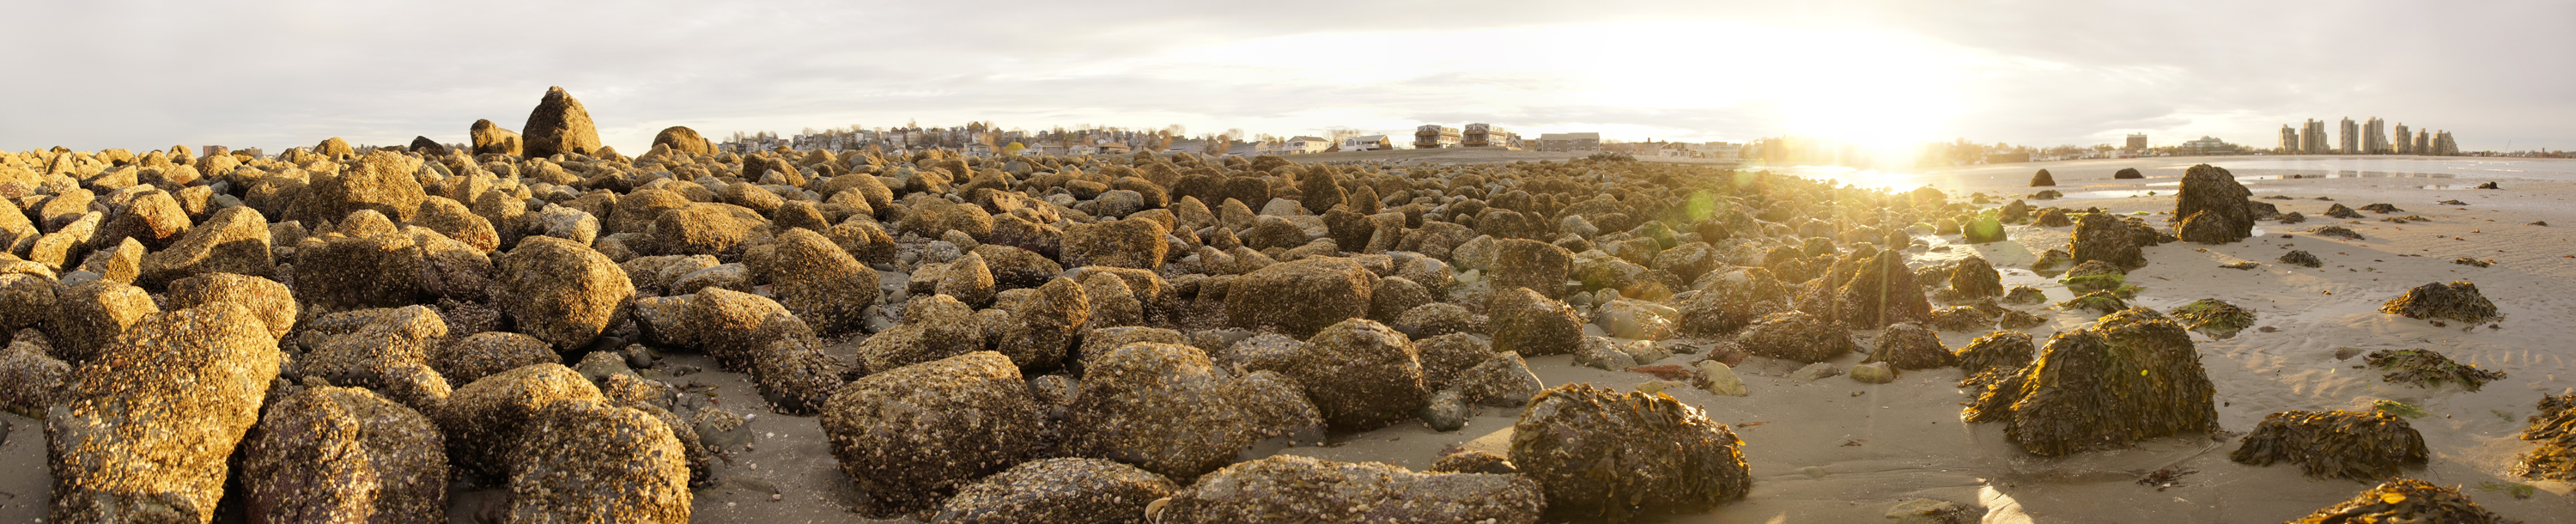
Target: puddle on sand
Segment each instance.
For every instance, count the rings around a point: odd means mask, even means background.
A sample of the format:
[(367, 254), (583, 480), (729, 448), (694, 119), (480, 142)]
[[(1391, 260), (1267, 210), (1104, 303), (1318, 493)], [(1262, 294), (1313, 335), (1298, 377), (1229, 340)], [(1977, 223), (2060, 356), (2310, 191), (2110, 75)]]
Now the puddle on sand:
[(2103, 190), (2066, 193), (2061, 198), (2074, 199), (2097, 199), (2130, 198), (2170, 195), (2174, 191), (2144, 190)]

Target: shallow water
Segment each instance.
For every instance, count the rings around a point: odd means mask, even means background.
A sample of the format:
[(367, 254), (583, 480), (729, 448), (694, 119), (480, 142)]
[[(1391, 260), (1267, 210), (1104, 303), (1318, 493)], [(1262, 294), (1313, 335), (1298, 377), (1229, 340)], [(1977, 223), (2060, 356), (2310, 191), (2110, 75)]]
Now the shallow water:
[[(2174, 186), (2189, 167), (2205, 163), (2228, 169), (2240, 182), (2250, 186), (2273, 181), (2320, 178), (2410, 178), (2490, 181), (2513, 180), (2576, 180), (2576, 160), (2504, 158), (2383, 156), (2218, 156), (2087, 160), (1894, 169), (1862, 169), (1834, 166), (1754, 167), (1779, 173), (1831, 179), (1861, 187), (1901, 190), (1927, 186), (1938, 188), (2026, 187), (2029, 177), (2038, 169), (2048, 169), (2062, 186), (2089, 183), (2133, 183), (2149, 186)], [(2131, 180), (2114, 180), (2111, 175), (2123, 168), (2135, 168), (2146, 178)], [(2420, 186), (2426, 189), (2469, 189), (2477, 183), (2445, 183)], [(2068, 198), (2127, 198), (2127, 194), (2078, 197), (2070, 193)]]

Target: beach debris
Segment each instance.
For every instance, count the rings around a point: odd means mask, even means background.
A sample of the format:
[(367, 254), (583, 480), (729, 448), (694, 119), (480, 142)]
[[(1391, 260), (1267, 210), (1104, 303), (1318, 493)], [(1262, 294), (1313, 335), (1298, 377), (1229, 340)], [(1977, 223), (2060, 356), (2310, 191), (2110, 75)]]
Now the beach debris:
[(2067, 287), (2069, 291), (2077, 293), (2086, 293), (2116, 289), (2125, 284), (2125, 270), (2107, 262), (2096, 260), (2082, 263), (2064, 273), (2059, 283)]
[(2529, 426), (2519, 434), (2519, 438), (2533, 442), (2538, 446), (2521, 456), (2512, 470), (2513, 474), (2527, 478), (2563, 481), (2576, 481), (2576, 394), (2566, 395), (2544, 395), (2538, 404), (2539, 414), (2529, 417)]
[(2471, 266), (2483, 268), (2490, 267), (2494, 264), (2491, 260), (2481, 260), (2471, 257), (2464, 256), (2453, 260), (2454, 264)]
[(1364, 515), (1389, 522), (1492, 522), (1500, 524), (1533, 524), (1557, 497), (1543, 497), (1542, 481), (1521, 475), (1469, 473), (1425, 473), (1377, 462), (1338, 462), (1293, 455), (1278, 455), (1228, 466), (1173, 492), (1169, 497), (1148, 503), (1144, 514), (1150, 522), (1264, 522), (1284, 516)]
[(2047, 169), (2039, 169), (2030, 180), (2030, 187), (2045, 187), (2058, 185)]
[(2298, 212), (2289, 212), (2281, 215), (2277, 219), (2280, 224), (2296, 224), (2306, 222), (2306, 216)]
[(1898, 524), (1973, 524), (1979, 521), (1985, 512), (1983, 508), (1965, 505), (1953, 502), (1920, 498), (1898, 502), (1882, 516), (1890, 522)]
[(2482, 183), (2475, 187), (2475, 189), (2501, 189), (2497, 182), (2490, 181)]
[(2317, 236), (2340, 238), (2351, 240), (2365, 240), (2364, 236), (2350, 229), (2339, 226), (2328, 225), (2310, 229), (2310, 233)]
[(2202, 244), (2222, 244), (2236, 242), (2251, 236), (2257, 212), (2248, 198), (2252, 193), (2236, 181), (2231, 172), (2205, 163), (2188, 168), (2181, 181), (2181, 188), (2172, 217), (2179, 221), (2178, 234), (2182, 240)]
[(2475, 284), (2465, 281), (2456, 281), (2448, 283), (2431, 283), (2413, 288), (2401, 296), (2383, 303), (2379, 311), (2417, 319), (2448, 319), (2475, 325), (2503, 318), (2494, 304), (2481, 294)]
[(2360, 207), (2359, 210), (2385, 214), (2400, 212), (2404, 211), (2390, 204), (2384, 203), (2374, 203)]
[(2282, 461), (2300, 465), (2304, 474), (2312, 478), (2340, 478), (2361, 481), (2381, 479), (2398, 474), (2403, 467), (2422, 467), (2429, 457), (2423, 437), (2402, 418), (2382, 412), (2320, 411), (2291, 410), (2269, 414), (2255, 429), (2241, 440), (2240, 447), (2229, 455), (2232, 462), (2265, 467)]
[(2511, 524), (2519, 521), (2488, 511), (2455, 489), (2438, 486), (2417, 479), (2401, 478), (2387, 481), (2362, 492), (2351, 499), (2322, 509), (2290, 522), (2294, 524), (2327, 524), (2373, 522), (2413, 522), (2465, 524)]
[(1876, 345), (1864, 363), (1888, 363), (1897, 369), (1910, 370), (1929, 369), (1956, 365), (1955, 358), (1933, 330), (1909, 323), (1901, 323), (1885, 327), (1875, 341)]
[(1148, 505), (1170, 495), (1179, 488), (1165, 477), (1129, 465), (1106, 460), (1085, 458), (1051, 458), (1022, 463), (957, 490), (928, 521), (940, 524), (994, 524), (1028, 522), (1114, 522), (1130, 520), (1144, 514)]
[(1756, 355), (1809, 363), (1820, 362), (1854, 351), (1856, 346), (1845, 327), (1819, 318), (1806, 312), (1793, 310), (1764, 316), (1749, 325), (1737, 334), (1736, 341), (1739, 346)]
[(2530, 225), (2546, 227), (2549, 225), (2546, 221), (2535, 221), (2525, 225)]
[(2373, 410), (2405, 418), (2422, 418), (2430, 415), (2418, 406), (2388, 399), (2378, 399), (2373, 401)]
[(2176, 466), (2170, 466), (2146, 473), (2137, 480), (2138, 484), (2155, 487), (2160, 492), (2173, 487), (2181, 487), (2180, 478), (2199, 472), (2194, 469)]
[(2261, 264), (2251, 261), (2241, 261), (2227, 264), (2223, 264), (2219, 267), (2231, 269), (2248, 270), (2257, 268)]
[(2355, 219), (2364, 218), (2361, 214), (2350, 208), (2339, 203), (2331, 205), (2327, 211), (2323, 213), (2326, 217), (2349, 219)]
[[(1509, 456), (1524, 477), (1536, 481), (1545, 493), (1548, 509), (1566, 515), (1626, 523), (1639, 511), (1701, 511), (1745, 496), (1752, 482), (1740, 448), (1742, 443), (1728, 426), (1710, 421), (1700, 411), (1662, 394), (1621, 393), (1585, 384), (1569, 384), (1546, 391), (1531, 402), (1514, 425)], [(1605, 460), (1614, 460), (1623, 466), (1611, 471), (1597, 467)]]
[(1807, 382), (1811, 382), (1840, 375), (1845, 373), (1840, 367), (1828, 362), (1817, 362), (1803, 366), (1789, 374), (1790, 379)]
[(2282, 263), (2311, 268), (2317, 268), (2322, 266), (2322, 261), (2314, 255), (2303, 250), (2294, 250), (2285, 254), (2277, 260)]
[(2169, 311), (2175, 321), (2185, 325), (2188, 329), (2205, 333), (2217, 339), (2227, 339), (2251, 325), (2256, 318), (2253, 312), (2214, 298), (2208, 298), (2177, 307)]
[(2506, 378), (2505, 372), (2480, 369), (2474, 365), (2457, 363), (2440, 353), (2427, 349), (2375, 350), (2366, 357), (2369, 367), (2383, 370), (2383, 381), (2436, 389), (2446, 383), (2457, 384), (2467, 391), (2477, 392), (2485, 383)]
[(2144, 177), (2140, 171), (2134, 168), (2122, 168), (2114, 173), (2113, 179), (2143, 179)]
[(2213, 386), (2200, 364), (2199, 355), (2183, 327), (2151, 309), (2133, 308), (2108, 315), (2090, 327), (2058, 333), (2041, 350), (2037, 358), (2010, 377), (1988, 384), (1963, 414), (1969, 422), (2004, 422), (2007, 439), (2038, 456), (2058, 456), (2121, 445), (2141, 439), (2218, 429)]

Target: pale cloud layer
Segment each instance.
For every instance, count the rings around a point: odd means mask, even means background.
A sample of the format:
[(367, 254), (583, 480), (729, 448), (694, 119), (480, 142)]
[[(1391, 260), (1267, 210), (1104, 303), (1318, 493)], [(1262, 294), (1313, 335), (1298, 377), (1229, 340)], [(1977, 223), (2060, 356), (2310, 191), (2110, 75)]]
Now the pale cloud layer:
[(340, 135), (358, 143), (401, 144), (418, 135), (460, 143), (471, 121), (487, 118), (516, 129), (548, 85), (565, 86), (587, 105), (609, 145), (640, 150), (661, 127), (686, 124), (704, 133), (985, 120), (1030, 129), (1082, 124), (1307, 135), (1335, 125), (1397, 132), (1424, 122), (1490, 122), (1532, 133), (1594, 129), (1622, 139), (1741, 140), (1794, 132), (1886, 144), (1957, 138), (2041, 145), (2117, 142), (2122, 133), (2149, 132), (2162, 145), (2206, 134), (2268, 148), (2283, 122), (2371, 117), (2457, 132), (2465, 150), (2576, 146), (2576, 69), (2553, 65), (2555, 51), (2576, 48), (2576, 4), (2561, 2), (1797, 2), (1476, 1), (1247, 3), (1197, 2), (626, 2), (586, 4), (543, 2), (68, 2), (6, 0), (0, 7), (15, 22), (0, 38), (11, 80), (0, 82), (0, 150), (220, 144), (280, 148)]

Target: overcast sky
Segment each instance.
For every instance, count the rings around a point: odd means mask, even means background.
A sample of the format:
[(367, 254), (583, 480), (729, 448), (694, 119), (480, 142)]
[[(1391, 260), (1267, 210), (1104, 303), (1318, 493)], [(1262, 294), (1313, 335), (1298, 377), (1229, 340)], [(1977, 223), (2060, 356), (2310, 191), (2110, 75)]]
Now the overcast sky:
[(2161, 146), (2204, 135), (2270, 148), (2282, 123), (2377, 116), (2421, 128), (2454, 130), (2464, 150), (2576, 146), (2576, 72), (2562, 54), (2576, 47), (2576, 1), (1779, 2), (1558, 0), (1225, 2), (1217, 1), (768, 2), (721, 5), (710, 2), (164, 2), (0, 0), (11, 22), (0, 38), (8, 78), (0, 83), (0, 149), (307, 145), (335, 135), (363, 144), (403, 144), (416, 135), (460, 143), (476, 118), (518, 129), (548, 86), (564, 86), (586, 105), (608, 145), (639, 153), (661, 127), (686, 124), (705, 134), (844, 126), (953, 125), (976, 119), (1036, 130), (1058, 125), (1187, 126), (1194, 135), (1234, 128), (1279, 135), (1316, 134), (1333, 125), (1403, 133), (1422, 122), (1500, 124), (1522, 132), (1597, 131), (1621, 140), (1743, 140), (1796, 132), (1882, 144), (1955, 139), (2035, 145), (2117, 143), (2124, 133), (2146, 132)]

